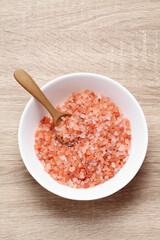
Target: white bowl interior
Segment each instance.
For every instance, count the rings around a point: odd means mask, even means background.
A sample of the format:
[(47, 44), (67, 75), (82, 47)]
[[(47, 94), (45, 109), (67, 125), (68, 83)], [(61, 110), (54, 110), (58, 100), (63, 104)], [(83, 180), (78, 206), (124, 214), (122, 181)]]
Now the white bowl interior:
[(33, 98), (29, 101), (22, 115), (19, 128), (19, 142), (20, 152), (25, 165), (32, 176), (46, 189), (60, 196), (71, 199), (80, 200), (91, 200), (109, 196), (123, 187), (133, 178), (139, 169), (144, 159), (146, 153), (148, 141), (148, 134), (146, 121), (143, 113), (138, 103), (130, 92), (118, 83), (106, 77), (100, 75), (87, 73), (77, 73), (63, 76), (52, 81), (45, 85), (42, 89), (45, 94), (54, 106), (64, 101), (72, 92), (76, 92), (88, 89), (95, 92), (109, 97), (111, 101), (115, 102), (126, 116), (127, 116), (131, 123), (132, 138), (131, 143), (131, 151), (129, 159), (125, 165), (116, 176), (108, 181), (93, 188), (85, 189), (74, 189), (58, 183), (51, 178), (44, 170), (34, 151), (34, 139), (35, 131), (41, 119), (48, 113), (42, 105), (38, 101)]

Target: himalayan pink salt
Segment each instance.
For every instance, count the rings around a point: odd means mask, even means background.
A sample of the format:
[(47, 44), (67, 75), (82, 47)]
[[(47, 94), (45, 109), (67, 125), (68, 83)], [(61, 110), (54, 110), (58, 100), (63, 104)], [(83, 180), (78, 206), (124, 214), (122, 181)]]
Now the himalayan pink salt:
[(117, 172), (122, 168), (128, 159), (131, 142), (131, 133), (130, 122), (123, 114), (115, 103), (111, 102), (109, 98), (102, 95), (98, 95), (90, 90), (86, 90), (78, 93), (72, 93), (72, 95), (67, 98), (63, 105), (58, 105), (57, 110), (71, 113), (72, 117), (63, 117), (56, 128), (57, 134), (65, 141), (76, 143), (71, 147), (62, 144), (56, 139), (53, 122), (51, 116), (45, 116), (40, 122), (35, 134), (35, 151), (38, 158), (44, 166), (44, 170), (55, 180), (60, 183), (75, 188), (89, 188), (105, 182), (114, 177)]

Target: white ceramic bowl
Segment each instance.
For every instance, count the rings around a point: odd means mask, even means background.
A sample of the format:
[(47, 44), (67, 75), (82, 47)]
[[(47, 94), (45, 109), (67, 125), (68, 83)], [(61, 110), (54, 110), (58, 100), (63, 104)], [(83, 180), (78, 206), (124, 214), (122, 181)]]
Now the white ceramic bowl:
[(60, 77), (51, 81), (41, 88), (45, 94), (54, 106), (62, 102), (73, 92), (81, 91), (85, 89), (89, 89), (92, 91), (103, 94), (108, 97), (119, 106), (123, 113), (127, 116), (131, 123), (132, 138), (131, 143), (131, 151), (129, 159), (122, 169), (115, 176), (115, 177), (104, 183), (92, 188), (84, 189), (74, 189), (64, 185), (62, 185), (53, 180), (44, 170), (34, 151), (34, 139), (35, 131), (41, 119), (48, 113), (40, 103), (32, 97), (25, 108), (20, 121), (19, 130), (19, 134), (18, 136), (20, 152), (25, 165), (29, 172), (38, 183), (51, 192), (65, 198), (77, 200), (93, 200), (108, 196), (118, 191), (131, 181), (141, 167), (147, 150), (148, 140), (148, 133), (146, 121), (144, 115), (140, 106), (134, 97), (128, 90), (118, 83), (104, 76), (88, 73), (75, 73)]

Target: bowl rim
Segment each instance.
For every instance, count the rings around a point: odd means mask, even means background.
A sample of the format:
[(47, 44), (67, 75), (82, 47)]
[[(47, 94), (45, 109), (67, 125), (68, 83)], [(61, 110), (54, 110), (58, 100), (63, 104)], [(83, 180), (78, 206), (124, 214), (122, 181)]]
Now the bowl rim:
[(136, 170), (133, 175), (122, 184), (119, 184), (119, 186), (113, 190), (110, 194), (101, 194), (97, 196), (89, 198), (81, 198), (76, 196), (72, 197), (73, 196), (69, 197), (68, 196), (64, 194), (60, 194), (52, 191), (35, 176), (34, 175), (30, 166), (27, 162), (24, 156), (23, 152), (23, 148), (21, 140), (21, 136), (23, 121), (25, 117), (25, 115), (28, 109), (32, 103), (35, 97), (31, 97), (29, 101), (27, 103), (24, 109), (20, 118), (18, 133), (18, 143), (21, 157), (26, 168), (32, 177), (44, 188), (50, 192), (67, 199), (76, 200), (95, 200), (110, 196), (111, 195), (125, 187), (136, 175), (143, 163), (147, 152), (148, 144), (148, 130), (146, 118), (140, 105), (136, 99), (128, 89), (118, 82), (106, 76), (94, 73), (84, 72), (75, 72), (77, 73), (72, 73), (63, 75), (51, 80), (43, 86), (41, 88), (42, 92), (44, 90), (54, 83), (62, 80), (65, 78), (80, 76), (84, 76), (97, 77), (102, 78), (113, 83), (114, 84), (118, 86), (126, 92), (132, 99), (141, 112), (141, 115), (143, 119), (145, 132), (146, 136), (145, 141), (145, 147), (143, 151), (143, 156)]

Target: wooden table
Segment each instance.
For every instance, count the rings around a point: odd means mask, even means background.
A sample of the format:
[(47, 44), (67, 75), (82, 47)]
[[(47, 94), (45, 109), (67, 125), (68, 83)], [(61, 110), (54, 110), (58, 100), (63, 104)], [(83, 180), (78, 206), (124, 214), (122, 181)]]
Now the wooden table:
[[(0, 239), (11, 240), (39, 240), (44, 239), (69, 240), (160, 240), (160, 234), (160, 96), (160, 0), (154, 0), (67, 0), (49, 0), (45, 1), (21, 0), (0, 0), (0, 7), (0, 109), (1, 115), (0, 120), (1, 124), (0, 137), (1, 141), (0, 148)], [(28, 173), (21, 159), (18, 147), (17, 134), (20, 117), (25, 106), (30, 97), (13, 79), (13, 73), (16, 68), (22, 68), (29, 72), (41, 87), (52, 79), (67, 73), (80, 72), (94, 72), (113, 78), (128, 88), (137, 99), (142, 107), (148, 122), (149, 134), (149, 145), (147, 155), (143, 165), (136, 177), (122, 190), (110, 197), (95, 201), (82, 202), (67, 200), (50, 193), (41, 187)]]

